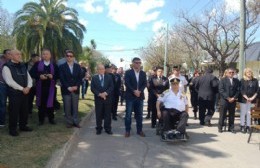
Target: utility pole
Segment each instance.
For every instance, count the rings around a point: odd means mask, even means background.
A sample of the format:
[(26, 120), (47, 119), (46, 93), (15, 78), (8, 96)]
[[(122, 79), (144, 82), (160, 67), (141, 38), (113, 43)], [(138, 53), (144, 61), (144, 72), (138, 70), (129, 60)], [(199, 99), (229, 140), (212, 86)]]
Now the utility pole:
[(243, 76), (243, 71), (245, 67), (245, 56), (244, 52), (245, 54), (244, 48), (245, 50), (245, 27), (246, 23), (244, 22), (246, 22), (245, 18), (246, 18), (245, 6), (246, 0), (240, 0), (240, 40), (239, 57), (239, 77), (242, 78)]
[(168, 24), (167, 22), (166, 31), (165, 45), (165, 49), (164, 62), (164, 76), (167, 76), (167, 68), (166, 64), (167, 60), (168, 48)]

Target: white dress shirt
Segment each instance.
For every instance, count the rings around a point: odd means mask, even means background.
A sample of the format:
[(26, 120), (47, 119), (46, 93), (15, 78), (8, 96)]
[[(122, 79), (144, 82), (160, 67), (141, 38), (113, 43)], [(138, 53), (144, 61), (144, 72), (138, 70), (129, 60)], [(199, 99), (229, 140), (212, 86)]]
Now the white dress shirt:
[[(18, 90), (22, 91), (24, 88), (20, 85), (16, 83), (12, 77), (10, 69), (6, 66), (3, 67), (3, 73), (2, 71), (3, 77), (7, 85), (16, 90)], [(28, 72), (27, 73), (27, 81), (28, 79), (27, 87), (31, 88), (32, 86), (32, 79)]]

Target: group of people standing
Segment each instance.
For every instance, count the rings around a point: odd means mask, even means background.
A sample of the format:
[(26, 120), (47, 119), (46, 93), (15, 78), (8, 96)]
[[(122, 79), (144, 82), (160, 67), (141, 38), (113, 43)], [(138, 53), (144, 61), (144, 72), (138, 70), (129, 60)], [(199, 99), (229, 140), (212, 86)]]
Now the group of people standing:
[[(117, 120), (117, 107), (121, 95), (121, 105), (124, 98), (126, 107), (125, 114), (125, 137), (130, 137), (132, 118), (132, 112), (135, 112), (136, 128), (137, 134), (144, 138), (143, 125), (143, 116), (144, 92), (146, 87), (149, 93), (148, 98), (148, 107), (151, 112), (151, 128), (155, 128), (157, 118), (160, 118), (158, 111), (158, 101), (169, 109), (181, 109), (181, 112), (186, 112), (184, 125), (187, 121), (188, 116), (186, 96), (182, 99), (183, 95), (186, 91), (185, 87), (189, 86), (191, 95), (191, 102), (193, 109), (195, 119), (199, 118), (200, 124), (211, 126), (211, 119), (215, 111), (218, 104), (220, 108), (220, 113), (218, 127), (218, 131), (222, 133), (225, 120), (228, 112), (228, 131), (235, 133), (234, 126), (234, 122), (236, 102), (240, 102), (240, 123), (242, 132), (248, 132), (251, 123), (250, 112), (252, 105), (256, 101), (259, 90), (259, 85), (258, 80), (254, 78), (252, 70), (249, 68), (244, 69), (244, 76), (240, 81), (234, 77), (235, 70), (229, 67), (225, 72), (223, 78), (217, 78), (211, 69), (207, 69), (204, 74), (195, 71), (193, 77), (189, 80), (180, 74), (180, 66), (174, 66), (172, 70), (172, 74), (168, 77), (163, 76), (163, 67), (158, 67), (154, 70), (154, 74), (147, 79), (146, 73), (141, 69), (141, 58), (135, 57), (132, 61), (132, 67), (124, 73), (117, 73), (117, 66), (109, 64), (107, 65), (99, 64), (97, 67), (97, 74), (92, 77), (91, 86), (91, 90), (94, 94), (95, 102), (96, 126), (96, 134), (101, 135), (103, 128), (107, 134), (113, 134), (111, 126), (111, 120)], [(36, 95), (36, 104), (38, 108), (39, 125), (44, 125), (46, 115), (50, 124), (56, 124), (54, 117), (54, 109), (57, 91), (56, 86), (57, 80), (60, 81), (66, 124), (67, 128), (76, 127), (80, 128), (78, 116), (78, 106), (80, 90), (82, 83), (86, 85), (82, 87), (82, 98), (84, 98), (88, 81), (90, 76), (85, 69), (76, 62), (73, 50), (65, 50), (65, 57), (56, 65), (52, 60), (50, 49), (43, 49), (41, 57), (36, 54), (32, 54), (30, 61), (25, 64), (22, 61), (22, 56), (20, 51), (16, 50), (5, 50), (0, 62), (0, 126), (5, 126), (6, 103), (7, 95), (9, 99), (9, 134), (12, 136), (18, 136), (17, 126), (18, 120), (20, 131), (33, 131), (27, 126), (28, 114), (32, 113), (33, 101)], [(171, 98), (180, 99), (180, 103), (173, 102), (164, 96), (169, 94)], [(199, 110), (199, 116), (196, 115)], [(147, 118), (150, 118), (149, 112)], [(180, 107), (182, 103), (183, 108)]]
[(4, 50), (4, 54), (1, 58), (0, 62), (1, 74), (0, 76), (1, 104), (0, 114), (1, 126), (5, 126), (6, 103), (7, 95), (9, 100), (9, 104), (8, 108), (9, 114), (9, 134), (12, 136), (18, 136), (19, 134), (17, 130), (17, 124), (18, 122), (20, 131), (32, 131), (32, 129), (27, 126), (28, 122), (28, 114), (32, 112), (34, 96), (36, 96), (36, 104), (38, 108), (39, 125), (43, 125), (46, 116), (47, 116), (50, 124), (56, 124), (54, 117), (54, 110), (57, 91), (56, 86), (57, 80), (60, 79), (62, 97), (64, 105), (64, 114), (66, 121), (66, 125), (68, 128), (75, 127), (80, 127), (79, 123), (78, 114), (79, 89), (86, 74), (82, 73), (82, 69), (79, 64), (76, 63), (74, 53), (72, 50), (66, 50), (63, 63), (58, 67), (52, 60), (50, 49), (43, 49), (41, 57), (36, 54), (32, 54), (30, 61), (26, 64), (22, 62), (22, 53), (18, 50), (8, 50)]
[(257, 96), (259, 92), (259, 87), (258, 80), (254, 78), (253, 71), (249, 68), (245, 68), (244, 71), (243, 76), (240, 81), (235, 75), (236, 71), (232, 67), (225, 70), (223, 77), (218, 78), (212, 74), (214, 72), (210, 69), (206, 70), (203, 75), (198, 72), (195, 72), (193, 77), (190, 81), (191, 102), (193, 109), (195, 120), (197, 117), (197, 112), (199, 108), (199, 119), (201, 125), (207, 124), (208, 126), (212, 126), (210, 121), (217, 107), (219, 106), (219, 113), (218, 132), (221, 133), (223, 132), (223, 128), (226, 124), (226, 120), (228, 115), (228, 131), (234, 133), (236, 132), (234, 128), (235, 112), (237, 105), (238, 101), (240, 105), (240, 130), (244, 133), (249, 132), (250, 127), (251, 123), (251, 108), (253, 107), (253, 103), (256, 103)]

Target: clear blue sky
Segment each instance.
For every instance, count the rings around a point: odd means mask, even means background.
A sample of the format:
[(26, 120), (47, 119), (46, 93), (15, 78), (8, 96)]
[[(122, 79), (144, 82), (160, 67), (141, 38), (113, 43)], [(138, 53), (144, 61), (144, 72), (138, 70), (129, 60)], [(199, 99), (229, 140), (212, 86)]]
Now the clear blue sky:
[[(168, 23), (171, 25), (177, 21), (176, 13), (180, 10), (190, 10), (189, 14), (199, 14), (202, 9), (206, 9), (211, 10), (213, 6), (219, 4), (220, 0), (68, 0), (67, 5), (70, 7), (74, 8), (78, 11), (80, 22), (86, 26), (87, 30), (85, 36), (83, 45), (89, 45), (91, 39), (95, 40), (97, 44), (97, 50), (101, 51), (113, 62), (120, 66), (119, 59), (124, 57), (126, 61), (130, 61), (132, 57), (136, 56), (134, 49), (138, 49), (142, 47), (145, 47), (151, 38), (154, 37), (158, 29)], [(31, 0), (2, 0), (2, 6), (10, 12), (13, 13), (22, 8), (23, 5)], [(239, 10), (239, 0), (221, 0), (226, 2), (235, 10)], [(259, 30), (256, 35), (259, 39), (260, 34)], [(38, 2), (38, 0), (33, 1)]]

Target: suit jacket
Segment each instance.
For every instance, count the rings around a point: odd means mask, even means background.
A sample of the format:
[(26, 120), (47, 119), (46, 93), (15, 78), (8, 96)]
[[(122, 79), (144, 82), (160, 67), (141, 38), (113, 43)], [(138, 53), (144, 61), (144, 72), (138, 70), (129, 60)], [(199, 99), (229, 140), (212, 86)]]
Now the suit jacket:
[(61, 91), (63, 95), (67, 95), (71, 93), (68, 89), (68, 87), (74, 86), (78, 86), (78, 89), (73, 93), (79, 94), (80, 87), (82, 80), (82, 76), (83, 78), (81, 71), (82, 73), (80, 65), (76, 63), (74, 63), (73, 68), (73, 72), (72, 74), (68, 64), (67, 63), (67, 62), (63, 64), (59, 67), (60, 80), (61, 84)]
[(138, 90), (141, 91), (141, 95), (140, 95), (139, 99), (144, 99), (144, 90), (147, 85), (146, 77), (146, 73), (144, 71), (140, 70), (139, 75), (139, 80), (138, 84), (137, 82), (134, 70), (132, 69), (125, 72), (125, 87), (126, 85), (125, 99), (129, 99), (132, 100), (137, 98), (134, 94), (134, 90)]
[(150, 96), (153, 98), (157, 99), (157, 95), (156, 97), (157, 94), (162, 94), (165, 90), (169, 89), (169, 83), (168, 78), (167, 78), (164, 76), (160, 77), (162, 78), (160, 79), (159, 80), (156, 74), (155, 76), (153, 76), (149, 82), (149, 88), (152, 95)]
[[(111, 75), (105, 74), (104, 75), (104, 84), (102, 88), (101, 83), (99, 76), (99, 74), (96, 75), (94, 75), (91, 81), (91, 90), (93, 93), (95, 98), (95, 102), (97, 103), (101, 103), (103, 102), (107, 103), (111, 103), (113, 98), (112, 95), (114, 88), (113, 81)], [(102, 92), (106, 92), (108, 95), (105, 100), (98, 96), (100, 93), (104, 93)]]
[[(247, 80), (241, 79), (240, 84), (240, 88), (241, 92), (239, 93), (241, 93), (239, 99), (240, 102), (245, 103), (248, 101), (242, 96), (245, 95), (248, 97), (252, 97), (254, 94), (258, 93), (259, 87), (258, 80), (254, 78), (251, 80)], [(254, 103), (256, 102), (256, 98), (251, 102)]]
[(116, 73), (117, 74), (114, 74), (115, 79), (115, 83), (114, 87), (115, 95), (120, 95), (121, 81), (121, 76), (120, 75)]
[(211, 73), (207, 73), (203, 76), (199, 77), (197, 82), (195, 84), (196, 89), (198, 92), (198, 97), (204, 100), (214, 100), (216, 95), (216, 91), (218, 87), (219, 82), (218, 78), (211, 74)]
[(221, 79), (219, 85), (219, 90), (220, 98), (223, 100), (227, 100), (227, 98), (232, 98), (233, 96), (236, 100), (238, 98), (240, 91), (240, 83), (238, 79), (234, 78), (233, 79), (232, 86), (230, 80), (228, 77), (225, 77)]

